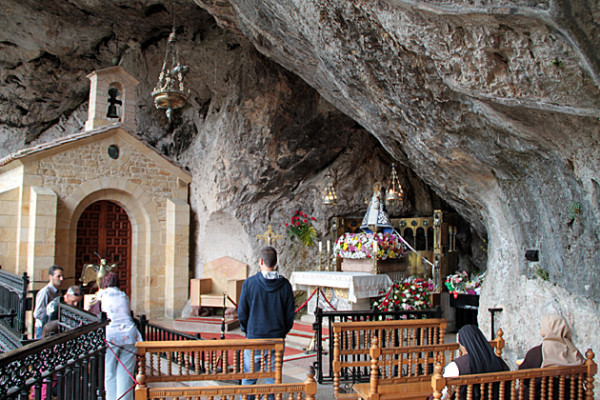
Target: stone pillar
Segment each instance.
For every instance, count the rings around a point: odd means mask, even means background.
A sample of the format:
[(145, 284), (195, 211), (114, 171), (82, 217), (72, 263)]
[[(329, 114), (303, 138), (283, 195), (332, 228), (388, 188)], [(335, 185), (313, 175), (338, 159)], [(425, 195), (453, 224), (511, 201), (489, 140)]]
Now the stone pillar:
[(189, 205), (183, 200), (177, 199), (168, 199), (166, 213), (166, 233), (165, 256), (165, 316), (175, 318), (181, 311), (187, 302), (188, 297), (189, 277), (189, 236), (190, 214)]
[(52, 189), (41, 187), (32, 186), (30, 190), (29, 213), (29, 223), (27, 235), (27, 273), (33, 280), (42, 281), (47, 281), (47, 269), (55, 263), (55, 241), (56, 237), (57, 203), (58, 197)]

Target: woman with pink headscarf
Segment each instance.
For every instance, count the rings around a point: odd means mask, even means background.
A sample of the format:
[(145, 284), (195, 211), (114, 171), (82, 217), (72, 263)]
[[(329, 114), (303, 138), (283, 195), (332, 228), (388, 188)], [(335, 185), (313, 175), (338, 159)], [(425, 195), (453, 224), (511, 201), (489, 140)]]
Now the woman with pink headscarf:
[[(571, 331), (566, 321), (561, 317), (557, 315), (546, 315), (542, 317), (541, 329), (542, 343), (528, 351), (522, 363), (518, 368), (523, 369), (539, 368), (559, 366), (569, 366), (580, 365), (584, 363), (585, 359), (579, 351), (573, 344), (571, 340)], [(538, 378), (536, 381), (536, 395), (540, 392), (541, 383)], [(558, 386), (553, 391), (555, 398), (558, 394)], [(565, 382), (565, 386), (569, 386), (570, 382)], [(555, 380), (555, 387), (559, 380)], [(566, 389), (566, 393), (571, 392)]]

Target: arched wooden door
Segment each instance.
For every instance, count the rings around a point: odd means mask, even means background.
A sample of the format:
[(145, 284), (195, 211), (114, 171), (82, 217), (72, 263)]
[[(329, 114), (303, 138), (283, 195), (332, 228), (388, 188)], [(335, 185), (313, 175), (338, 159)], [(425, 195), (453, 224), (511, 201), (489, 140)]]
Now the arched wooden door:
[(131, 298), (131, 225), (127, 214), (124, 209), (114, 202), (103, 200), (93, 203), (84, 210), (79, 219), (77, 226), (76, 253), (76, 274), (77, 280), (81, 276), (83, 265), (91, 263), (96, 264), (100, 261), (96, 253), (101, 257), (107, 259), (108, 264), (117, 263), (118, 267), (112, 271), (118, 273), (120, 288)]

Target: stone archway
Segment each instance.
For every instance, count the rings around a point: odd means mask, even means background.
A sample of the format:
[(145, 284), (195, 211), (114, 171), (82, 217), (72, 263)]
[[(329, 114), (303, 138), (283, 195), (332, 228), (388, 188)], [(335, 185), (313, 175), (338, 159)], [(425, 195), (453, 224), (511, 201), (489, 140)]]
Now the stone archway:
[(115, 263), (120, 266), (115, 270), (119, 278), (119, 287), (131, 298), (131, 264), (132, 228), (127, 212), (120, 206), (112, 201), (100, 200), (89, 205), (80, 216), (77, 224), (75, 276), (81, 276), (84, 264), (95, 263), (99, 261), (98, 257), (105, 258), (109, 264)]

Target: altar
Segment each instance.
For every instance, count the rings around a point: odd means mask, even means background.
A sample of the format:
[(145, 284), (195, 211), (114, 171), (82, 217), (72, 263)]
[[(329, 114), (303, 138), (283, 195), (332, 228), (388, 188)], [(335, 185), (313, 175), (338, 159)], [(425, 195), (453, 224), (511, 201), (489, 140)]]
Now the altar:
[[(365, 272), (310, 271), (296, 271), (291, 274), (290, 280), (293, 290), (306, 290), (309, 297), (316, 288), (321, 288), (328, 302), (338, 311), (345, 310), (366, 310), (370, 309), (370, 297), (376, 297), (382, 291), (389, 289), (393, 283), (389, 276), (384, 274), (373, 274)], [(307, 311), (309, 315), (313, 316), (317, 302), (316, 293), (309, 301), (307, 305)], [(321, 298), (318, 305), (323, 309), (328, 311), (332, 308)]]

